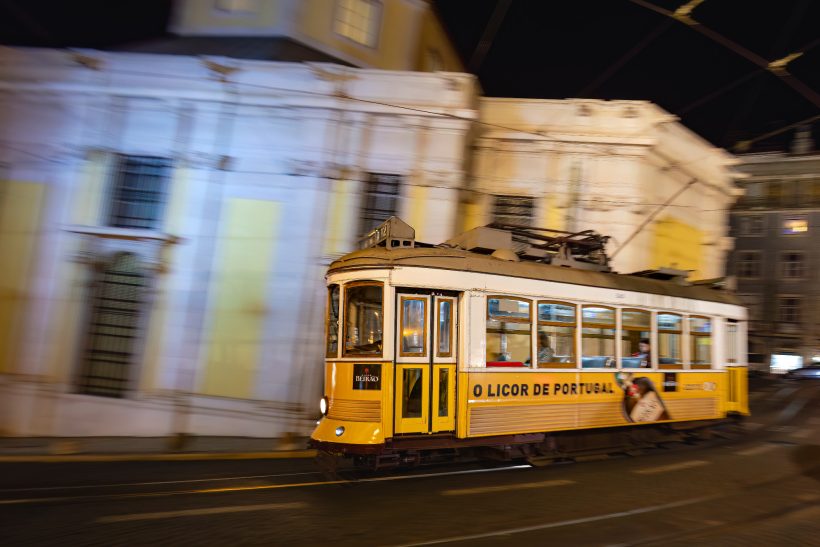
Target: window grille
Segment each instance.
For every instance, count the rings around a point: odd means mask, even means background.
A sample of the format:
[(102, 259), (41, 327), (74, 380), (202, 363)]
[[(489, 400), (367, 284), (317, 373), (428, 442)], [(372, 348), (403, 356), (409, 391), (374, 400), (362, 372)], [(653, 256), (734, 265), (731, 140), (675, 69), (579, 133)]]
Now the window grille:
[(166, 198), (171, 161), (165, 158), (142, 156), (121, 156), (115, 178), (113, 197), (108, 224), (115, 227), (139, 229), (159, 229)]
[(371, 47), (375, 47), (378, 41), (382, 7), (381, 2), (374, 0), (338, 0), (335, 16), (334, 25), (335, 32), (358, 43)]
[(391, 217), (397, 214), (397, 206), (400, 193), (402, 180), (400, 175), (391, 174), (369, 173), (365, 183), (363, 204), (359, 234), (365, 235)]
[(493, 218), (493, 222), (508, 224), (515, 224), (527, 226), (532, 226), (534, 217), (534, 198), (529, 196), (520, 196), (496, 195), (492, 212)]
[(79, 391), (86, 394), (116, 397), (122, 397), (128, 389), (140, 321), (143, 306), (142, 297), (147, 280), (145, 275), (140, 271), (136, 255), (129, 253), (121, 253), (111, 261), (101, 275), (96, 293), (93, 297), (87, 343), (81, 369)]
[(756, 251), (742, 251), (738, 253), (737, 270), (737, 274), (739, 278), (758, 278), (760, 275), (760, 253)]
[(779, 321), (787, 323), (797, 323), (801, 321), (800, 298), (796, 296), (791, 296), (789, 297), (780, 297), (779, 302)]
[(790, 279), (799, 279), (803, 277), (804, 273), (804, 255), (800, 252), (787, 252), (782, 254), (783, 278)]

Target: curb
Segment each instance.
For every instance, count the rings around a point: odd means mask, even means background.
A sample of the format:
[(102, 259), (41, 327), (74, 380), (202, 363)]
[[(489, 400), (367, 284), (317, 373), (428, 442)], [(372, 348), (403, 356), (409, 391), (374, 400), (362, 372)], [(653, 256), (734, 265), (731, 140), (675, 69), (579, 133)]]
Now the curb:
[(0, 455), (0, 463), (59, 463), (120, 462), (175, 461), (203, 461), (236, 460), (283, 459), (298, 459), (315, 458), (316, 450), (307, 450), (296, 450), (268, 452), (218, 453), (180, 453), (140, 454), (81, 454), (59, 455)]

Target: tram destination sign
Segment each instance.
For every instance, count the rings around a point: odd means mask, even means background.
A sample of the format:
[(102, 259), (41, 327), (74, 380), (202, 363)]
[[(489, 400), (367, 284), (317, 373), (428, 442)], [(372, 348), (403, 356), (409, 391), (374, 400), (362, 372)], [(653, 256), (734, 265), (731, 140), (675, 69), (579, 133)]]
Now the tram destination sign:
[(352, 388), (355, 390), (381, 390), (382, 365), (377, 363), (369, 363), (367, 364), (354, 364), (353, 369), (353, 384)]

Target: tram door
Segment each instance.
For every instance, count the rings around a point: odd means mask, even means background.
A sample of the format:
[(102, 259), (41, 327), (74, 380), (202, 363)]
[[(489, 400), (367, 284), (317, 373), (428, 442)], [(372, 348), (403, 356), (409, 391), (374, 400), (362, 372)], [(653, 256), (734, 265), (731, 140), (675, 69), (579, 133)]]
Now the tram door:
[(455, 430), (455, 385), (456, 375), (457, 293), (423, 292), (418, 291), (403, 293), (399, 291), (397, 297), (395, 409), (394, 433), (434, 433)]

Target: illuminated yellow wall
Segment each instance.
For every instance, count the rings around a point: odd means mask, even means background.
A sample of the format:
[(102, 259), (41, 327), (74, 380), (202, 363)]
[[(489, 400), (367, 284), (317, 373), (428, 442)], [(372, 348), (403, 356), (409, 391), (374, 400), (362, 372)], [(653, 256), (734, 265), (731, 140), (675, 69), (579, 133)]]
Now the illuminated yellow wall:
[(273, 269), (272, 260), (278, 238), (281, 206), (279, 202), (232, 198), (226, 202), (212, 289), (211, 325), (207, 339), (206, 364), (199, 391), (204, 394), (238, 398), (253, 398), (264, 324), (268, 316), (266, 289)]
[(0, 186), (0, 247), (3, 265), (0, 269), (0, 372), (13, 372), (21, 334), (20, 330), (29, 298), (29, 292), (33, 271), (33, 263), (36, 256), (37, 244), (40, 229), (41, 213), (45, 195), (45, 188), (43, 184), (17, 181), (1, 181)]
[[(280, 21), (283, 8), (287, 2), (283, 0), (260, 0), (254, 4), (256, 11), (252, 12), (227, 12), (216, 9), (214, 1), (189, 0), (184, 2), (180, 2), (175, 13), (176, 24), (180, 27), (185, 28), (195, 27), (199, 28), (208, 27), (235, 28), (239, 29), (246, 28), (258, 28), (271, 27)], [(236, 34), (243, 34), (239, 30)]]
[(335, 50), (359, 60), (363, 63), (374, 68), (402, 70), (411, 70), (416, 57), (409, 48), (414, 47), (417, 42), (417, 36), (409, 34), (416, 28), (413, 22), (417, 12), (410, 4), (397, 0), (386, 0), (382, 2), (381, 28), (377, 42), (373, 48), (358, 43), (336, 33), (333, 26), (336, 6), (336, 2), (325, 0), (302, 0), (300, 7), (300, 20), (298, 24), (298, 30), (307, 37)]
[[(143, 360), (143, 368), (140, 377), (140, 386), (142, 390), (150, 390), (157, 387), (156, 376), (162, 357), (161, 352), (167, 331), (167, 317), (169, 309), (169, 302), (168, 285), (175, 268), (173, 260), (175, 248), (166, 248), (163, 258), (170, 271), (159, 274), (155, 279), (155, 298), (151, 304), (150, 310), (146, 310), (149, 315), (148, 327)], [(178, 168), (173, 172), (172, 179), (169, 186), (171, 191), (167, 208), (164, 231), (173, 235), (178, 235), (181, 231), (184, 219), (185, 207), (188, 198), (189, 178), (189, 170), (185, 168)]]
[(483, 221), (483, 210), (482, 203), (475, 197), (476, 201), (462, 203), (461, 207), (463, 212), (461, 227), (461, 233), (477, 227), (485, 225)]
[(652, 249), (652, 268), (669, 267), (685, 270), (693, 270), (689, 278), (696, 279), (702, 277), (701, 248), (703, 240), (703, 233), (698, 229), (668, 216), (655, 223), (654, 238)]
[(465, 68), (436, 14), (428, 9), (423, 18), (419, 43), (416, 54), (416, 63), (415, 70), (424, 71), (429, 71), (434, 69), (430, 65), (430, 51), (436, 51), (440, 55), (443, 67), (438, 70), (453, 72), (464, 72)]
[(333, 192), (330, 197), (329, 208), (329, 214), (324, 249), (324, 255), (334, 255), (350, 252), (349, 243), (352, 236), (351, 232), (357, 225), (357, 218), (355, 214), (358, 210), (357, 203), (357, 187), (358, 181), (340, 180), (335, 183)]

